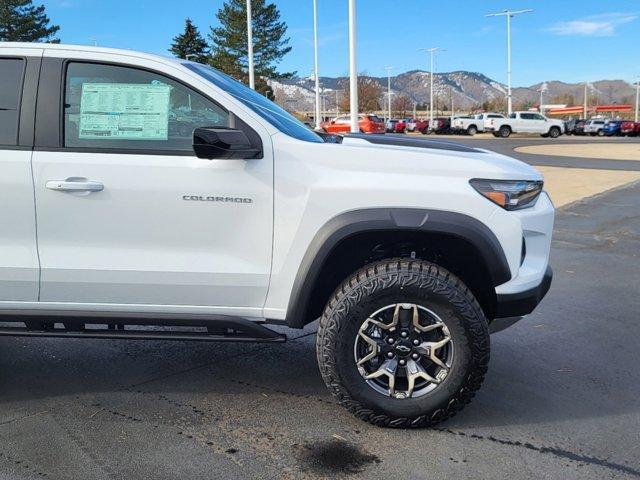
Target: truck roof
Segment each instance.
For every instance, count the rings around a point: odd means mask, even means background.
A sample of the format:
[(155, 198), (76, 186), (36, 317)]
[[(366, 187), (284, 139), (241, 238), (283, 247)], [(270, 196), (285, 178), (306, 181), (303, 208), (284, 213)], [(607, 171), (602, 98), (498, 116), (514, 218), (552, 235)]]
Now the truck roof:
[(0, 49), (5, 48), (15, 48), (40, 50), (44, 49), (51, 50), (58, 50), (79, 52), (116, 54), (126, 56), (166, 62), (179, 63), (185, 61), (174, 57), (145, 53), (135, 50), (121, 49), (81, 45), (65, 44), (40, 43), (30, 42), (0, 42)]

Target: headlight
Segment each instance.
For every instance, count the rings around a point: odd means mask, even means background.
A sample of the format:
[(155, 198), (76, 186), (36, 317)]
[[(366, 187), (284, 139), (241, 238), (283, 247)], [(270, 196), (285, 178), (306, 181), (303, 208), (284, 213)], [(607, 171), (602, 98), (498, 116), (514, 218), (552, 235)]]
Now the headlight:
[(482, 195), (496, 204), (507, 210), (517, 210), (533, 206), (543, 189), (543, 181), (524, 181), (473, 179), (470, 182), (471, 186)]

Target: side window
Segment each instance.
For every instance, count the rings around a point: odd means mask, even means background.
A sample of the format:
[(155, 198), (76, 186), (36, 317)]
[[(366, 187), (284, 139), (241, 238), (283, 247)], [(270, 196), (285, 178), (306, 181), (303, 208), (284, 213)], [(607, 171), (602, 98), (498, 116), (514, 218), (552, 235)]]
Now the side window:
[(21, 59), (0, 58), (0, 145), (11, 146), (17, 145), (19, 113), (22, 90), (25, 61)]
[(521, 119), (527, 120), (531, 120), (535, 119), (535, 115), (534, 114), (526, 113), (521, 113), (520, 115)]
[(533, 114), (533, 119), (538, 120), (544, 121), (545, 119), (546, 118), (539, 114)]
[(192, 152), (192, 131), (198, 127), (229, 127), (229, 113), (220, 106), (182, 84), (156, 73), (129, 67), (75, 62), (68, 65), (65, 82), (64, 119), (64, 146), (74, 148), (175, 151)]

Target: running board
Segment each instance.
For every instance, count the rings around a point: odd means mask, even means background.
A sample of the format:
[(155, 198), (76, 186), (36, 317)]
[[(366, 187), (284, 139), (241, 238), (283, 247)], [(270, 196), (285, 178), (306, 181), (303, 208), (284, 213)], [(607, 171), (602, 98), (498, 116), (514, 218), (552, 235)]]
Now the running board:
[[(196, 341), (227, 342), (247, 342), (280, 343), (286, 341), (286, 335), (274, 331), (258, 323), (243, 318), (229, 317), (216, 317), (203, 321), (178, 321), (174, 323), (166, 321), (156, 323), (150, 320), (142, 319), (131, 319), (130, 323), (123, 319), (111, 319), (104, 323), (79, 323), (77, 318), (72, 324), (66, 319), (55, 318), (46, 323), (42, 323), (42, 319), (30, 328), (7, 326), (0, 327), (0, 336), (30, 337), (79, 338), (99, 339), (157, 340)], [(129, 327), (147, 325), (154, 328), (144, 329)], [(176, 330), (172, 327), (188, 327), (189, 329)], [(15, 316), (12, 322), (16, 321)]]

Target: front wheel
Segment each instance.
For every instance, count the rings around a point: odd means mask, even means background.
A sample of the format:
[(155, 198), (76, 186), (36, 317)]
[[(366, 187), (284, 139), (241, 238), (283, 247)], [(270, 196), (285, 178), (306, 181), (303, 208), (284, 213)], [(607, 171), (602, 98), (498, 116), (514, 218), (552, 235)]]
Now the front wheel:
[(330, 299), (320, 320), (317, 338), (317, 357), (324, 382), (340, 404), (356, 416), (375, 425), (390, 427), (423, 427), (433, 425), (454, 415), (468, 403), (480, 387), (487, 370), (490, 349), (487, 322), (482, 310), (471, 292), (459, 279), (443, 268), (429, 262), (409, 259), (388, 259), (369, 265), (354, 274), (339, 287)]
[(549, 131), (549, 137), (554, 138), (552, 139), (558, 138), (561, 134), (561, 132), (559, 128), (557, 127), (552, 127)]
[(469, 126), (467, 130), (467, 134), (470, 136), (472, 136), (476, 135), (478, 131), (476, 126), (472, 126), (474, 125), (470, 126)]
[(510, 127), (506, 126), (502, 126), (499, 130), (499, 136), (502, 138), (507, 138), (511, 135), (511, 131)]

